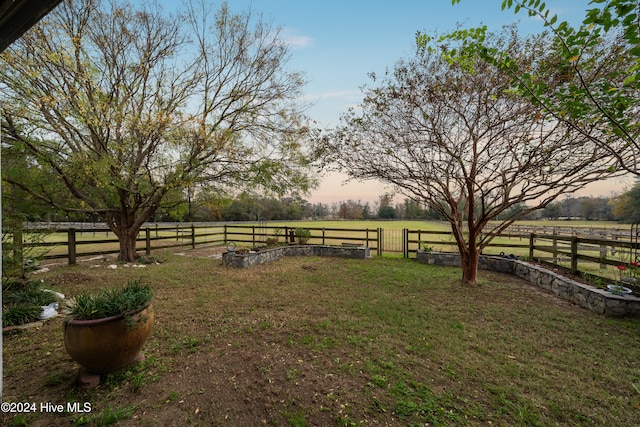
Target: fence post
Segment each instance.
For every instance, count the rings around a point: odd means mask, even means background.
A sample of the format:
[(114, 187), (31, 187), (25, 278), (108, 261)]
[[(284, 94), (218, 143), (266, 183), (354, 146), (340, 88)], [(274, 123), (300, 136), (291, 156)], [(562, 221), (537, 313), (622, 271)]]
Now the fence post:
[(383, 239), (384, 234), (384, 230), (382, 228), (378, 228), (377, 245), (377, 254), (378, 256), (382, 256), (383, 252), (383, 243), (384, 237)]
[(223, 234), (224, 244), (226, 245), (228, 243), (227, 238), (227, 226), (225, 223), (223, 230)]
[[(607, 245), (605, 244), (601, 244), (600, 247), (600, 257), (603, 261), (606, 260), (607, 256)], [(600, 269), (607, 269), (607, 267), (608, 267), (606, 263), (600, 263)], [(602, 233), (600, 233), (600, 238), (603, 240), (607, 239), (606, 238), (606, 234)]]
[(536, 236), (534, 232), (530, 233), (529, 242), (529, 260), (532, 261), (533, 261), (534, 257), (534, 252), (535, 236)]
[(366, 246), (368, 249), (369, 245), (369, 230), (370, 229), (366, 228)]
[(252, 245), (255, 249), (256, 244), (255, 227), (256, 226), (252, 226)]
[(151, 231), (149, 227), (145, 227), (145, 253), (148, 257), (151, 253)]
[(558, 248), (557, 235), (557, 229), (555, 228), (554, 227), (553, 232), (552, 243), (553, 263), (558, 264), (559, 261), (558, 256), (558, 251), (557, 253)]
[(403, 256), (404, 258), (408, 258), (409, 256), (409, 251), (408, 234), (408, 230), (409, 229), (405, 228), (403, 230)]
[(21, 220), (11, 221), (9, 226), (12, 237), (12, 245), (2, 243), (3, 251), (3, 255), (9, 248), (12, 252), (12, 259), (6, 260), (2, 266), (3, 273), (7, 273), (9, 275), (14, 275), (22, 277), (24, 276), (24, 262), (23, 226)]
[(68, 264), (71, 265), (75, 265), (76, 263), (76, 240), (75, 229), (73, 228), (69, 228), (68, 231)]
[(573, 274), (577, 274), (578, 272), (578, 266), (577, 268), (578, 260), (578, 237), (574, 235), (571, 239), (571, 270)]
[(195, 249), (196, 244), (196, 240), (195, 227), (193, 223), (191, 226), (191, 245), (192, 249)]
[[(617, 241), (617, 235), (616, 231), (613, 231), (611, 235), (613, 241)], [(612, 244), (611, 255), (615, 255), (617, 251), (615, 244), (613, 246)]]
[(325, 229), (323, 226), (322, 231), (322, 245), (325, 245)]
[(16, 225), (13, 231), (13, 252), (14, 260), (17, 265), (19, 270), (20, 276), (24, 276), (24, 258), (23, 235), (22, 221), (16, 221)]

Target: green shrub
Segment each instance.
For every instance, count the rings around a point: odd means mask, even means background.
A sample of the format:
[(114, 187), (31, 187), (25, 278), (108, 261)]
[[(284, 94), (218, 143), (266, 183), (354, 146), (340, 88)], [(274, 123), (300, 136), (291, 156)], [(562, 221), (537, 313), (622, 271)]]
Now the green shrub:
[(15, 326), (34, 322), (38, 320), (42, 309), (40, 306), (27, 303), (20, 303), (3, 308), (2, 319), (3, 327), (10, 326)]
[(44, 282), (40, 281), (30, 281), (26, 282), (17, 280), (6, 279), (8, 280), (3, 280), (3, 300), (4, 304), (32, 303), (32, 305), (40, 307), (51, 303), (57, 301), (56, 296), (50, 292), (44, 292), (42, 288)]
[(306, 244), (309, 240), (311, 237), (311, 233), (309, 229), (300, 227), (295, 229), (295, 235), (297, 239), (299, 244)]
[(14, 277), (2, 279), (2, 285), (3, 305), (2, 322), (3, 326), (14, 326), (33, 322), (38, 320), (42, 311), (42, 306), (46, 306), (53, 302), (59, 301), (54, 293), (43, 291), (44, 281), (25, 281)]

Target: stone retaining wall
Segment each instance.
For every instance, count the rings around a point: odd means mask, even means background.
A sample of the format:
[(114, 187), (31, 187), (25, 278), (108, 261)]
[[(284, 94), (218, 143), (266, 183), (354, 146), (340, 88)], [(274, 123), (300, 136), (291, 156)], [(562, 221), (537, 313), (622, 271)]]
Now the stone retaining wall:
[(346, 247), (322, 245), (292, 245), (267, 249), (241, 254), (233, 252), (228, 252), (223, 254), (223, 263), (230, 266), (246, 268), (276, 260), (284, 256), (321, 256), (351, 258), (357, 258), (362, 259), (370, 257), (370, 248), (366, 247)]
[[(640, 316), (640, 298), (631, 295), (623, 296), (615, 295), (606, 290), (583, 284), (538, 266), (515, 259), (501, 257), (480, 255), (479, 268), (494, 271), (509, 273), (525, 280), (532, 284), (551, 292), (557, 296), (600, 314), (615, 316)], [(456, 253), (427, 252), (419, 251), (417, 255), (417, 260), (422, 263), (450, 266), (460, 266), (460, 256)]]

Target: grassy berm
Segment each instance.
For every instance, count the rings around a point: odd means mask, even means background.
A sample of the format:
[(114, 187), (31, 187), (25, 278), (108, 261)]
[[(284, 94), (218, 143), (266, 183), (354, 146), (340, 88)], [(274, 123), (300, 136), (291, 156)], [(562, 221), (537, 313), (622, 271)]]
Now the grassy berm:
[[(4, 335), (4, 402), (35, 403), (36, 413), (1, 414), (0, 425), (61, 426), (77, 425), (166, 426), (350, 426), (354, 425), (541, 426), (640, 426), (640, 320), (602, 317), (557, 299), (509, 275), (481, 272), (481, 286), (473, 288), (459, 286), (460, 269), (423, 265), (411, 260), (388, 258), (353, 260), (321, 258), (288, 258), (247, 270), (223, 267), (219, 259), (205, 258), (206, 253), (193, 252), (183, 256), (166, 254), (164, 263), (143, 268), (91, 268), (87, 265), (56, 268), (42, 276), (54, 289), (71, 297), (82, 291), (123, 284), (140, 278), (155, 290), (156, 325), (145, 347), (146, 362), (109, 376), (98, 388), (83, 392), (73, 385), (78, 367), (64, 351), (61, 316), (38, 328)], [(40, 404), (88, 403), (91, 412), (43, 413)]]

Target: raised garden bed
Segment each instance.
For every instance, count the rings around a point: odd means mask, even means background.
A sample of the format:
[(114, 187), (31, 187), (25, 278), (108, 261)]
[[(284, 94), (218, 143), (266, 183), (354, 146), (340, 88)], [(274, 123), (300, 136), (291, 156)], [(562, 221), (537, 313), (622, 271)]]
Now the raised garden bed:
[[(495, 256), (480, 255), (479, 268), (489, 270), (513, 274), (564, 299), (600, 314), (615, 316), (640, 316), (640, 298), (633, 295), (620, 296), (603, 289), (576, 281), (539, 266), (515, 259)], [(455, 253), (429, 252), (417, 251), (417, 261), (429, 264), (456, 266), (460, 266), (460, 255)]]
[(370, 257), (370, 248), (361, 246), (354, 247), (349, 246), (309, 245), (290, 245), (241, 253), (238, 251), (230, 251), (223, 254), (223, 264), (236, 267), (241, 267), (246, 268), (276, 260), (286, 256), (321, 256), (364, 259)]

